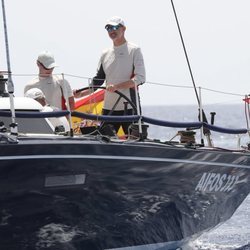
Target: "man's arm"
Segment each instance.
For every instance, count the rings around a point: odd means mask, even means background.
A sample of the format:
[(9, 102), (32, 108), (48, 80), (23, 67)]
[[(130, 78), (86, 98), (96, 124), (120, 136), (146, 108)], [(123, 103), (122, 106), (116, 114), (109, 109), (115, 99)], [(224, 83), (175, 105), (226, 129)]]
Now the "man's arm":
[(137, 48), (134, 55), (134, 69), (132, 79), (125, 82), (122, 82), (117, 84), (107, 83), (107, 85), (106, 89), (111, 92), (113, 92), (120, 89), (124, 89), (133, 88), (136, 86), (143, 84), (146, 80), (146, 76), (144, 62), (143, 56), (141, 52), (140, 48)]
[(142, 53), (140, 48), (137, 48), (134, 55), (134, 75), (132, 79), (136, 84), (136, 85), (140, 85), (144, 83), (146, 80), (146, 73), (144, 61)]
[(119, 91), (119, 89), (124, 89), (131, 88), (135, 87), (135, 83), (131, 78), (131, 80), (124, 82), (116, 84), (108, 83), (106, 87), (106, 91), (107, 90), (111, 92), (113, 92), (117, 90)]
[(93, 78), (91, 84), (89, 85), (89, 89), (84, 90), (79, 92), (76, 90), (73, 91), (75, 97), (78, 98), (85, 96), (90, 94), (98, 88), (94, 88), (93, 86), (100, 86), (104, 83), (106, 76), (105, 72), (104, 72), (102, 64), (100, 63), (96, 74)]
[(69, 100), (69, 107), (70, 111), (73, 111), (75, 108), (75, 103), (74, 96), (72, 96), (68, 98)]

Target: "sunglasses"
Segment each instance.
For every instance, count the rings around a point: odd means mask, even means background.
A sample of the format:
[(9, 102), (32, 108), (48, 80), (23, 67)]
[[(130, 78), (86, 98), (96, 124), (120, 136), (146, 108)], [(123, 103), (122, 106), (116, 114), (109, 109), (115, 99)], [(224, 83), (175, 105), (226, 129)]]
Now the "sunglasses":
[(52, 70), (54, 68), (47, 68), (40, 62), (39, 62), (42, 67), (46, 70)]
[(109, 32), (118, 30), (122, 25), (119, 24), (115, 26), (109, 25), (108, 25), (104, 28)]

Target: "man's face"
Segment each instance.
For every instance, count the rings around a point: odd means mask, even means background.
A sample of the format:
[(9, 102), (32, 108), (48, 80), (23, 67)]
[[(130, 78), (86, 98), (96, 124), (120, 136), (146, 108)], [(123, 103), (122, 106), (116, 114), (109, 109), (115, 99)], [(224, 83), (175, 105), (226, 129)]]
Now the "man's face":
[(43, 64), (38, 61), (37, 60), (37, 64), (39, 68), (40, 74), (45, 75), (51, 75), (54, 69), (54, 68), (49, 69), (44, 66)]
[(106, 29), (108, 32), (110, 38), (114, 41), (123, 37), (124, 35), (125, 27), (121, 25), (111, 26), (113, 25), (107, 25)]

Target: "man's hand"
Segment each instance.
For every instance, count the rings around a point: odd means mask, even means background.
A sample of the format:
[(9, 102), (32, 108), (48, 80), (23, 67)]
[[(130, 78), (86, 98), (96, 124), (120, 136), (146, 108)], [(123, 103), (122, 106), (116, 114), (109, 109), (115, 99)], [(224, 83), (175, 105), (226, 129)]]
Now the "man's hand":
[(117, 87), (116, 86), (112, 84), (108, 84), (106, 87), (106, 90), (111, 92), (115, 92), (117, 89)]
[(77, 89), (74, 89), (73, 92), (74, 97), (76, 98), (80, 98), (81, 96), (81, 91), (79, 92), (77, 92)]

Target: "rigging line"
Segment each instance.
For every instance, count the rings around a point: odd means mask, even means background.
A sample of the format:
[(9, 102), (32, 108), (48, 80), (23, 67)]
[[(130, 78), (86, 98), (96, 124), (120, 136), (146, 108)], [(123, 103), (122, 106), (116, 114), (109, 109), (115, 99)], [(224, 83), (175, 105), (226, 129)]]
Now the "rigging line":
[(18, 74), (12, 73), (12, 76), (22, 77), (33, 76), (37, 76), (37, 73), (27, 74)]
[(11, 134), (14, 135), (18, 135), (18, 129), (17, 124), (15, 121), (15, 116), (14, 99), (14, 95), (13, 97), (14, 91), (14, 85), (12, 79), (11, 68), (10, 64), (9, 45), (8, 41), (7, 24), (6, 17), (4, 0), (2, 0), (2, 11), (3, 17), (4, 33), (6, 52), (7, 67), (8, 73), (8, 78), (7, 87), (9, 95), (9, 99), (11, 112), (11, 119), (12, 123), (10, 125)]
[(249, 104), (247, 104), (246, 100), (245, 102), (245, 115), (247, 127), (247, 128), (249, 132)]
[[(185, 85), (180, 85), (164, 83), (154, 82), (146, 81), (145, 83), (154, 85), (170, 87), (179, 88), (193, 88), (193, 87)], [(244, 97), (245, 95), (243, 94), (228, 92), (217, 90), (209, 88), (203, 87), (199, 87), (202, 89), (208, 91), (225, 94), (237, 96)], [(84, 79), (90, 80), (93, 79), (89, 77), (79, 76), (63, 73), (53, 74), (55, 75), (59, 75), (63, 74), (66, 76), (79, 78)], [(38, 75), (36, 74), (18, 74), (12, 73), (12, 76), (18, 77), (21, 76), (19, 77), (34, 76)], [(6, 75), (9, 73), (7, 72), (2, 72), (1, 70), (1, 74)], [(104, 79), (99, 79), (102, 80)]]
[(193, 85), (196, 96), (198, 103), (199, 107), (200, 105), (200, 101), (196, 87), (192, 71), (191, 67), (187, 53), (185, 45), (182, 34), (181, 30), (177, 16), (175, 8), (173, 1), (174, 0), (171, 0), (171, 2), (174, 14), (178, 29), (182, 44), (185, 55), (189, 70)]
[(194, 87), (183, 85), (179, 85), (169, 84), (159, 83), (146, 81), (145, 83), (151, 84), (154, 85), (165, 86), (169, 87), (184, 88), (192, 88)]
[[(96, 95), (94, 95), (95, 89), (94, 91), (94, 86), (90, 84), (92, 83), (92, 82), (92, 78), (88, 78), (88, 88), (90, 92), (89, 97), (90, 95), (90, 102), (89, 111), (91, 111), (91, 108), (93, 113), (93, 109), (97, 115), (98, 114), (97, 107), (98, 106), (94, 104), (97, 103), (96, 100)], [(93, 107), (90, 106), (92, 105)], [(92, 101), (93, 99), (93, 103)]]
[[(193, 88), (193, 87), (185, 85), (179, 85), (173, 84), (163, 83), (147, 81), (144, 83), (155, 85), (168, 87), (181, 88), (186, 88), (188, 89)], [(243, 94), (235, 93), (222, 91), (209, 88), (203, 87), (199, 87), (204, 90), (213, 92), (218, 93), (230, 95), (242, 97), (246, 96)], [(64, 73), (65, 76), (73, 77), (83, 79), (92, 80), (92, 78), (90, 77), (80, 76), (69, 74)], [(35, 76), (38, 74), (16, 74), (12, 73), (12, 76), (19, 77), (31, 76)], [(9, 73), (7, 72), (0, 72), (4, 75), (6, 75)], [(53, 74), (56, 75), (60, 75), (63, 73), (59, 73), (57, 74)], [(101, 78), (100, 80), (102, 80)], [(196, 88), (198, 88), (197, 86)]]
[(247, 124), (248, 128), (247, 126), (248, 130), (248, 134), (250, 135), (249, 126), (250, 112), (250, 110), (249, 103), (247, 103), (245, 102), (247, 106)]
[(77, 76), (79, 75), (66, 74), (65, 72), (65, 76), (73, 77), (83, 79), (88, 79), (86, 80), (93, 79), (91, 77)]
[[(202, 87), (195, 87), (197, 88), (201, 88), (203, 90), (209, 91), (217, 93), (225, 94), (230, 95), (242, 97), (246, 96), (245, 95), (237, 93), (227, 92), (213, 89)], [(183, 85), (178, 85), (163, 83), (149, 82), (147, 81), (146, 83), (154, 85), (169, 87), (180, 88), (192, 88), (194, 87)]]
[[(27, 76), (37, 76), (37, 73), (26, 73), (22, 74), (16, 73), (12, 73), (12, 76), (26, 77)], [(55, 75), (61, 76), (63, 74), (66, 76), (68, 76), (78, 78), (86, 79), (90, 79), (89, 77), (85, 77), (73, 75), (68, 74), (64, 73), (54, 73), (52, 74)], [(6, 75), (8, 73), (7, 71)]]
[[(195, 88), (190, 86), (185, 85), (181, 85), (171, 84), (155, 82), (147, 81), (145, 83), (154, 85), (170, 87), (179, 88), (185, 88), (189, 89), (190, 88)], [(220, 93), (224, 94), (237, 96), (244, 97), (244, 96), (245, 95), (236, 93), (221, 91), (217, 90), (203, 87), (199, 87), (204, 90), (213, 92)], [(79, 78), (91, 80), (92, 78), (89, 77), (79, 76), (68, 74), (64, 74), (64, 75), (72, 77), (77, 77)], [(105, 80), (103, 79), (97, 79), (100, 80)], [(195, 86), (196, 90), (198, 87)]]
[(229, 92), (220, 91), (207, 88), (201, 87), (201, 89), (208, 91), (219, 93), (230, 95), (244, 97), (244, 95), (242, 94), (240, 94)]
[(14, 92), (14, 87), (12, 79), (11, 70), (10, 62), (9, 47), (8, 39), (6, 19), (5, 7), (4, 0), (2, 0), (2, 7), (3, 21), (4, 29), (6, 52), (7, 65), (8, 73), (8, 92), (13, 94)]
[[(207, 119), (204, 110), (202, 109), (201, 102), (201, 87), (200, 90), (200, 99), (196, 88), (196, 87), (192, 71), (191, 67), (187, 53), (183, 38), (180, 27), (179, 23), (175, 9), (174, 5), (173, 0), (171, 0), (171, 2), (174, 14), (178, 29), (182, 44), (186, 59), (188, 66), (194, 89), (200, 112), (199, 119), (200, 121), (205, 122), (207, 123)], [(204, 128), (202, 127), (201, 129), (205, 136), (207, 137), (208, 143), (209, 146), (213, 146), (212, 141), (210, 137), (211, 133), (209, 129), (208, 128)], [(201, 136), (201, 144), (205, 145), (204, 144), (203, 139)]]
[[(165, 83), (154, 82), (146, 81), (145, 83), (153, 85), (155, 85), (167, 87), (180, 88), (184, 88), (188, 89), (193, 88), (192, 86), (182, 85), (171, 84)], [(209, 88), (203, 87), (199, 87), (203, 90), (212, 92), (219, 93), (223, 94), (237, 96), (242, 97), (246, 96), (243, 94), (235, 93), (222, 91)], [(90, 80), (93, 79), (89, 77), (79, 76), (68, 74), (65, 73), (64, 75), (66, 76), (79, 78), (84, 79)], [(38, 74), (14, 74), (13, 72), (12, 76), (19, 77), (31, 76), (35, 76)], [(8, 72), (1, 72), (3, 75), (7, 75)], [(60, 75), (63, 73), (57, 74), (53, 74), (56, 75)], [(197, 86), (196, 88), (198, 88)]]

